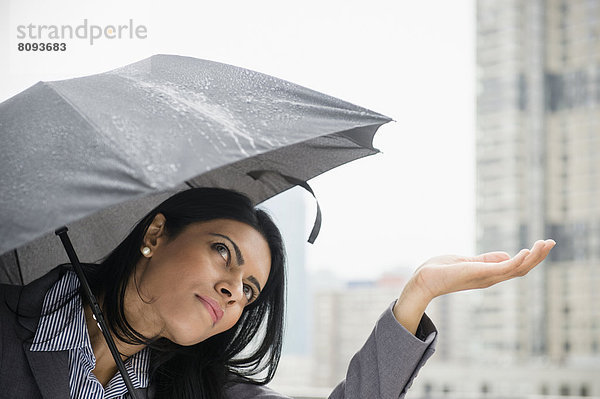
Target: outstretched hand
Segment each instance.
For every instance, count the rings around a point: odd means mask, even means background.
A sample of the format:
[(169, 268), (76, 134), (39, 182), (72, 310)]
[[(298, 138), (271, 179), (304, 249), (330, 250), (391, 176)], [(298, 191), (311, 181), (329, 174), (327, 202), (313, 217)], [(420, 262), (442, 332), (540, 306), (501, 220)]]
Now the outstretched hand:
[(535, 243), (531, 249), (524, 249), (512, 258), (505, 252), (491, 252), (472, 257), (463, 257), (451, 255), (440, 256), (432, 258), (419, 267), (415, 273), (415, 284), (422, 292), (425, 297), (432, 299), (438, 296), (454, 292), (471, 289), (486, 288), (503, 281), (526, 275), (530, 270), (544, 260), (555, 244), (553, 240), (540, 241)]
[(531, 249), (524, 249), (512, 258), (505, 252), (491, 252), (472, 257), (466, 257), (451, 255), (440, 256), (432, 258), (419, 267), (404, 289), (394, 308), (394, 313), (399, 322), (406, 328), (414, 334), (426, 307), (432, 299), (441, 295), (464, 290), (486, 288), (506, 280), (526, 275), (530, 270), (543, 261), (555, 244), (553, 240), (540, 240), (535, 243)]

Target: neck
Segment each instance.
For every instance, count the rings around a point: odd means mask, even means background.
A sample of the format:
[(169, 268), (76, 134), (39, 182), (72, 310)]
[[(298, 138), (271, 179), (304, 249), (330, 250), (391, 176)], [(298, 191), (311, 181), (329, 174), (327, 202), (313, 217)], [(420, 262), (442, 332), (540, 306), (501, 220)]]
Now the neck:
[[(136, 286), (136, 282), (143, 267), (137, 267), (135, 272), (131, 274), (126, 289), (123, 301), (123, 305), (125, 316), (129, 325), (134, 329), (145, 337), (157, 337), (161, 335), (161, 330), (160, 326), (152, 316), (152, 307), (149, 302), (142, 299)], [(102, 384), (106, 385), (112, 377), (117, 371), (116, 363), (108, 346), (102, 332), (93, 317), (93, 313), (89, 305), (84, 306), (86, 323), (92, 348), (96, 361), (96, 367), (93, 372)], [(143, 349), (145, 345), (135, 345), (124, 342), (120, 340), (113, 334), (111, 334), (122, 359), (125, 360)], [(101, 308), (103, 306), (103, 297), (97, 297)]]
[[(93, 316), (93, 313), (89, 305), (85, 305), (84, 309), (86, 324), (92, 348), (96, 357), (96, 349), (105, 349), (110, 355), (110, 351), (102, 332)], [(124, 360), (138, 352), (144, 348), (144, 345), (135, 345), (126, 343), (120, 340), (113, 334), (111, 334), (118, 350), (121, 354), (122, 359)]]
[[(84, 305), (84, 311), (86, 324), (93, 352), (96, 359), (96, 365), (93, 372), (101, 383), (105, 387), (118, 370), (114, 359), (102, 332), (93, 317), (93, 313), (89, 305)], [(111, 334), (123, 361), (132, 356), (144, 348), (144, 345), (134, 345), (126, 343), (116, 338), (114, 334)]]

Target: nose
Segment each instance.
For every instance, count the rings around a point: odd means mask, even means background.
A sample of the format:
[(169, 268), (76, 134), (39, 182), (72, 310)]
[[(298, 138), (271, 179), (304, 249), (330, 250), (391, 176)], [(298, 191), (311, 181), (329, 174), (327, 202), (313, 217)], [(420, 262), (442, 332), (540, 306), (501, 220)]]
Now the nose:
[(241, 278), (232, 278), (218, 282), (215, 288), (219, 294), (224, 300), (227, 305), (231, 305), (239, 301), (243, 298), (243, 284)]

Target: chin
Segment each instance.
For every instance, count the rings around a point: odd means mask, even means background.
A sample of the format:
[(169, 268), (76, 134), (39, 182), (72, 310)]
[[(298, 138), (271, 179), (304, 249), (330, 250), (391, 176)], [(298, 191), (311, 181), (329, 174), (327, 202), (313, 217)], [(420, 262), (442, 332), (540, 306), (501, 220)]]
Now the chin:
[(186, 340), (188, 341), (178, 342), (177, 343), (178, 345), (183, 346), (191, 346), (201, 343), (199, 342), (203, 342), (203, 340)]
[(178, 337), (178, 338), (171, 341), (175, 343), (176, 344), (182, 346), (192, 346), (204, 341), (204, 340), (208, 338), (208, 337), (203, 338), (193, 337), (194, 338), (186, 337)]
[(185, 346), (190, 346), (195, 345), (209, 338), (212, 334), (203, 334), (199, 336), (199, 328), (186, 327), (188, 328), (183, 328), (176, 331), (171, 331), (167, 338), (172, 342), (178, 345)]

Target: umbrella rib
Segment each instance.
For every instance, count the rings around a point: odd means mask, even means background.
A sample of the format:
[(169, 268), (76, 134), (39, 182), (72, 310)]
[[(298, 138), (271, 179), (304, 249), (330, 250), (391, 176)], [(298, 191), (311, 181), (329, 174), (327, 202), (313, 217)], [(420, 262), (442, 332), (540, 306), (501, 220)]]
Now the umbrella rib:
[(19, 259), (18, 252), (15, 248), (14, 252), (15, 260), (18, 272), (19, 272), (19, 276), (21, 283), (21, 285), (25, 285), (24, 280), (22, 272), (21, 265)]
[[(373, 150), (377, 153), (381, 152), (380, 150), (374, 147), (372, 141), (374, 137), (375, 133), (382, 125), (387, 123), (392, 120), (386, 122), (360, 126), (358, 127), (349, 129), (344, 131), (333, 133), (332, 135), (342, 136), (346, 139), (360, 146), (360, 147), (367, 148)], [(348, 134), (351, 130), (360, 129), (369, 129), (374, 128), (375, 130), (371, 136), (371, 142), (369, 143), (360, 142), (358, 139)]]
[(107, 140), (110, 144), (110, 148), (114, 150), (114, 155), (118, 155), (121, 160), (127, 165), (131, 165), (130, 164), (128, 157), (123, 154), (121, 150), (121, 146), (116, 142), (109, 136), (105, 134), (102, 134), (102, 130), (96, 123), (72, 101), (69, 98), (57, 85), (53, 84), (55, 82), (41, 82), (45, 85), (51, 89), (77, 113), (87, 124), (105, 140), (104, 144), (106, 145)]

